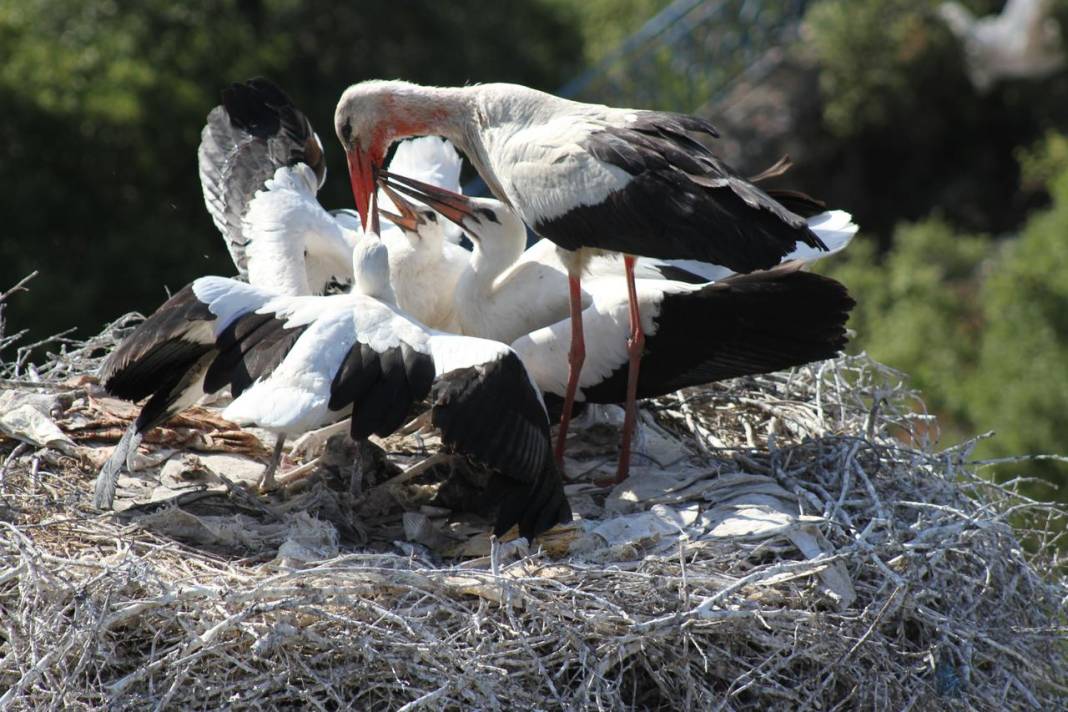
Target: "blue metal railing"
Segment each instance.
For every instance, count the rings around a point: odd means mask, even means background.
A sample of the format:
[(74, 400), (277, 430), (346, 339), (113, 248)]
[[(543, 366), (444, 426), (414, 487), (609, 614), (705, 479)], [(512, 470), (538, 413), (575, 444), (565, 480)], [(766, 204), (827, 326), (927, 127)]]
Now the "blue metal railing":
[[(692, 113), (715, 102), (755, 63), (773, 49), (794, 41), (808, 2), (804, 0), (674, 0), (602, 60), (557, 90), (560, 96), (589, 102)], [(485, 194), (485, 185), (477, 178), (464, 187), (466, 194)]]
[(600, 62), (559, 89), (560, 95), (585, 101), (677, 111), (692, 111), (712, 100), (750, 65), (769, 50), (793, 41), (808, 0), (675, 0)]

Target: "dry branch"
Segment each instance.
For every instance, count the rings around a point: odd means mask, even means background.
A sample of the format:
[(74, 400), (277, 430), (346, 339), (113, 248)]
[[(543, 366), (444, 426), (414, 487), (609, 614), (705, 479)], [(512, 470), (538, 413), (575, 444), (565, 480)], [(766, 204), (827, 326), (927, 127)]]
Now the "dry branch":
[[(586, 474), (568, 487), (581, 522), (545, 537), (543, 547), (494, 573), (486, 559), (485, 521), (452, 511), (468, 490), (450, 484), (458, 475), (450, 458), (407, 470), (437, 449), (435, 437), (418, 431), (385, 440), (389, 465), (375, 448), (327, 447), (315, 476), (303, 488), (261, 499), (247, 491), (232, 468), (260, 451), (231, 455), (181, 453), (181, 468), (156, 462), (178, 439), (150, 444), (140, 492), (189, 476), (188, 491), (112, 516), (90, 509), (95, 432), (103, 448), (129, 413), (106, 414), (90, 377), (100, 357), (131, 322), (124, 319), (87, 343), (63, 342), (45, 364), (0, 365), (22, 398), (32, 398), (78, 443), (75, 455), (0, 438), (0, 708), (258, 708), (290, 705), (387, 709), (709, 708), (720, 709), (1063, 709), (1068, 701), (1064, 570), (1056, 545), (1064, 529), (1063, 511), (982, 478), (970, 443), (939, 451), (929, 440), (934, 426), (899, 374), (861, 356), (693, 390), (646, 404), (645, 461), (675, 462), (669, 468), (637, 467), (631, 490), (608, 493), (589, 484), (614, 462), (615, 430), (595, 424), (578, 435), (570, 472)], [(227, 428), (206, 410), (183, 424), (209, 440)], [(404, 510), (417, 514), (428, 541), (404, 541)]]

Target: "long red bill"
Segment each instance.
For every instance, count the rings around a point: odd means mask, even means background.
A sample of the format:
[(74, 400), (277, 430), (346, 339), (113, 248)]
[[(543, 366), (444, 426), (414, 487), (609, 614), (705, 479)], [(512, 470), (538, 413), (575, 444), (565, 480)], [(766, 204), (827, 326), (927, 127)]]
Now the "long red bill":
[(368, 219), (372, 197), (375, 191), (375, 170), (369, 157), (358, 145), (346, 153), (351, 186), (358, 213), (360, 217), (362, 226), (366, 229), (369, 224)]

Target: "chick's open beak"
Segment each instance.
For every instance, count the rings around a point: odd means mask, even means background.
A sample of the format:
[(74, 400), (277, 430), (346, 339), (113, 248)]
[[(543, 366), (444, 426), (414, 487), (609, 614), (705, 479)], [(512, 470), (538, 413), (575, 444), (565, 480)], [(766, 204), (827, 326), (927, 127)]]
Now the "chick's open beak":
[(417, 212), (415, 206), (396, 191), (384, 180), (380, 180), (379, 184), (399, 212), (395, 213), (379, 208), (379, 212), (394, 224), (408, 232), (416, 232), (419, 226), (423, 224), (424, 220)]
[(465, 230), (469, 230), (472, 226), (471, 222), (464, 224), (465, 219), (478, 223), (480, 221), (475, 213), (473, 204), (467, 197), (430, 184), (383, 170), (379, 170), (378, 177), (383, 186), (414, 198), (427, 205), (440, 214)]

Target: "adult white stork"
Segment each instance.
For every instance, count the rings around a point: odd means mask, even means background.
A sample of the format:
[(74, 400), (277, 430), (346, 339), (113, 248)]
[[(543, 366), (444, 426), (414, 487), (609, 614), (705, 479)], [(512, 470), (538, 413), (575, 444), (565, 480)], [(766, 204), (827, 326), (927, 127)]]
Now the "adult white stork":
[[(389, 435), (403, 424), (410, 410), (430, 395), (432, 423), (441, 430), (444, 445), (495, 470), (486, 495), (500, 502), (494, 532), (499, 535), (518, 523), (520, 535), (529, 540), (559, 522), (570, 521), (570, 511), (550, 448), (548, 416), (540, 395), (517, 354), (502, 343), (431, 330), (393, 306), (387, 250), (372, 233), (362, 238), (353, 255), (355, 282), (352, 294), (320, 297), (281, 297), (238, 281), (214, 277), (200, 278), (192, 290), (215, 318), (211, 323), (220, 350), (207, 370), (207, 388), (231, 384), (237, 396), (222, 416), (241, 425), (255, 425), (289, 437), (333, 422), (351, 413), (350, 435), (355, 439)], [(263, 375), (250, 383), (252, 371)]]
[[(322, 146), (309, 121), (277, 86), (262, 78), (234, 84), (223, 91), (223, 103), (209, 113), (198, 154), (206, 206), (223, 235), (240, 274), (252, 284), (279, 295), (321, 294), (348, 287), (353, 281), (353, 248), (360, 235), (356, 218), (345, 211), (327, 212), (316, 197), (326, 175)], [(149, 398), (97, 476), (94, 505), (106, 509), (112, 505), (118, 475), (136, 451), (143, 435), (204, 397), (204, 376), (216, 345), (209, 323), (213, 318), (188, 285), (173, 296), (137, 327), (102, 364), (99, 377), (109, 395), (133, 401)], [(435, 137), (401, 143), (390, 165), (453, 189), (458, 188), (460, 161), (453, 147)], [(280, 460), (284, 438), (278, 438), (262, 484), (268, 485)], [(397, 228), (389, 227), (392, 241), (407, 244), (408, 239)], [(448, 265), (435, 276), (440, 283), (448, 283), (448, 270), (458, 273)], [(255, 361), (250, 379), (259, 375)]]
[[(473, 199), (394, 173), (392, 167), (379, 175), (384, 181), (381, 189), (404, 214), (390, 219), (410, 235), (414, 254), (423, 246), (434, 244), (422, 237), (440, 231), (435, 212), (462, 227), (474, 243), (453, 290), (447, 296), (455, 315), (455, 332), (509, 342), (536, 329), (569, 317), (568, 273), (552, 242), (543, 239), (526, 249), (526, 228), (513, 210), (494, 199)], [(783, 259), (808, 264), (844, 249), (859, 230), (850, 215), (842, 210), (823, 211), (813, 200), (807, 211), (820, 210), (806, 220), (812, 230), (828, 248), (827, 252), (800, 245)], [(722, 266), (692, 260), (661, 260), (641, 257), (635, 262), (635, 276), (639, 279), (670, 280), (699, 284), (725, 279), (737, 273)], [(619, 276), (619, 259), (612, 255), (596, 255), (587, 263), (586, 281)], [(592, 297), (586, 290), (581, 294), (584, 308), (590, 306)], [(600, 285), (602, 293), (608, 285), (625, 286), (621, 278)], [(416, 207), (406, 201), (412, 197), (430, 208)], [(422, 247), (423, 253), (434, 254), (434, 247)], [(414, 281), (415, 274), (405, 273), (404, 278)], [(390, 273), (396, 290), (400, 281)]]
[[(424, 193), (444, 212), (452, 210), (448, 182), (427, 183), (405, 176), (395, 157), (387, 171), (379, 171), (380, 178), (386, 179), (379, 194), (399, 206), (402, 215), (389, 214), (390, 221), (402, 229), (408, 240), (389, 243), (392, 282), (401, 308), (418, 315), (413, 306), (420, 300), (433, 301), (441, 311), (450, 310), (453, 318), (435, 323), (425, 316), (420, 319), (435, 328), (505, 341), (568, 316), (569, 307), (567, 269), (553, 241), (542, 238), (526, 249), (526, 230), (513, 211), (499, 211), (497, 201), (490, 201), (501, 222), (493, 238), (479, 241), (472, 253), (444, 241), (434, 209), (411, 205), (406, 199), (422, 200)], [(792, 210), (807, 217), (810, 228), (828, 248), (824, 251), (799, 244), (783, 261), (798, 260), (808, 263), (845, 249), (858, 229), (844, 210), (826, 211), (824, 204), (795, 191), (770, 190), (772, 197), (787, 201)], [(641, 257), (634, 265), (635, 278), (670, 279), (699, 283), (721, 280), (736, 273), (723, 266), (691, 260), (665, 260)], [(618, 254), (604, 253), (593, 256), (586, 264), (585, 278), (620, 275), (623, 261)], [(791, 165), (786, 157), (753, 178), (754, 182), (785, 173)], [(449, 264), (428, 281), (428, 264)], [(392, 178), (407, 198), (397, 196), (387, 181)], [(456, 228), (459, 213), (452, 213), (448, 227)], [(583, 306), (589, 306), (589, 295), (583, 292)], [(462, 196), (456, 197), (461, 206), (468, 204)], [(413, 142), (399, 144), (402, 149)]]
[[(825, 247), (802, 219), (734, 171), (688, 133), (718, 134), (708, 121), (683, 114), (616, 108), (570, 101), (515, 84), (491, 84), (459, 88), (434, 88), (398, 81), (368, 81), (348, 87), (335, 110), (335, 129), (346, 151), (356, 205), (364, 224), (386, 150), (397, 139), (415, 135), (440, 135), (454, 142), (470, 159), (495, 196), (515, 209), (524, 222), (562, 248), (569, 275), (572, 334), (569, 358), (571, 370), (564, 408), (568, 418), (586, 351), (582, 331), (580, 277), (592, 249), (623, 252), (630, 310), (629, 374), (623, 442), (627, 452), (634, 423), (639, 361), (644, 339), (634, 281), (634, 255), (701, 260), (744, 272), (774, 267), (799, 242), (821, 249)], [(626, 459), (620, 459), (619, 479), (626, 476)]]
[[(845, 324), (854, 303), (844, 286), (831, 279), (798, 271), (805, 261), (797, 258), (768, 271), (729, 276), (710, 284), (691, 284), (659, 277), (634, 281), (646, 341), (641, 356), (643, 377), (638, 386), (638, 397), (655, 397), (686, 387), (739, 376), (774, 371), (832, 357), (846, 344)], [(525, 243), (525, 228), (513, 211), (498, 200), (457, 196), (428, 185), (386, 174), (403, 194), (411, 194), (463, 228), (474, 244), (470, 266), (460, 279), (455, 296), (457, 317), (462, 333), (510, 342), (544, 393), (566, 398), (572, 328), (566, 302), (552, 304), (553, 286), (568, 279), (562, 270), (546, 263), (516, 261)], [(583, 282), (583, 322), (592, 353), (578, 383), (577, 399), (597, 403), (620, 403), (627, 398), (629, 298), (626, 281), (616, 276), (596, 276)], [(810, 219), (820, 239), (836, 246), (847, 244), (858, 228), (843, 211), (831, 211)], [(555, 454), (562, 459), (566, 435), (559, 434)], [(625, 472), (631, 454), (626, 448), (619, 455)], [(394, 195), (393, 202), (403, 207), (404, 197)]]

